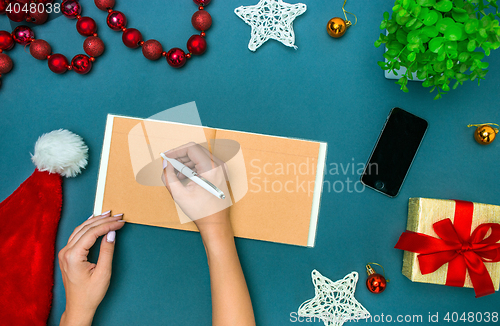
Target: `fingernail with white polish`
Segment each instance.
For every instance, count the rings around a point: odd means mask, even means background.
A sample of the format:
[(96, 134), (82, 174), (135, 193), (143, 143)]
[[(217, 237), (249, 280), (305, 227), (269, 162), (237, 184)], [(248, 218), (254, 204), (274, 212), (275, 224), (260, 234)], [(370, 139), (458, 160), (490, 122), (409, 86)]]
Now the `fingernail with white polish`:
[(167, 167), (168, 163), (168, 161), (167, 160), (163, 160), (163, 169), (165, 169)]
[(123, 216), (123, 213), (115, 215), (112, 216), (115, 217)]
[(110, 210), (107, 211), (101, 214), (102, 215), (106, 215), (110, 213), (112, 211)]
[(87, 220), (88, 220), (94, 217), (93, 213)]
[(115, 241), (116, 233), (115, 231), (110, 231), (109, 233), (108, 231), (106, 238), (107, 242), (112, 243)]

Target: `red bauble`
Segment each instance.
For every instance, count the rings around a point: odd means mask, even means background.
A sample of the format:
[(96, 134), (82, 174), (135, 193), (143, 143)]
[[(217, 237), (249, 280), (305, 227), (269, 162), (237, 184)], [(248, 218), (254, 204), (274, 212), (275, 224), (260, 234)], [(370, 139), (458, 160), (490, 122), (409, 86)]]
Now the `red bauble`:
[(0, 53), (0, 75), (3, 74), (10, 72), (13, 66), (13, 63), (10, 57), (7, 55), (3, 53)]
[(204, 54), (207, 48), (207, 43), (205, 39), (199, 35), (194, 35), (189, 38), (187, 45), (188, 51), (194, 55), (199, 55)]
[(117, 11), (112, 11), (107, 17), (107, 25), (113, 30), (117, 31), (121, 30), (126, 27), (127, 20), (125, 15), (121, 12)]
[(14, 40), (9, 32), (5, 31), (0, 31), (0, 50), (8, 50), (12, 49), (15, 44)]
[(81, 54), (75, 56), (72, 60), (71, 65), (72, 66), (74, 71), (80, 74), (86, 74), (90, 71), (92, 67), (92, 63), (89, 57), (85, 55)]
[(136, 48), (140, 46), (140, 42), (143, 40), (140, 31), (134, 28), (128, 28), (123, 32), (122, 36), (122, 40), (125, 45), (130, 48)]
[(97, 32), (97, 27), (96, 23), (92, 18), (88, 17), (81, 17), (77, 22), (76, 26), (78, 33), (79, 33), (84, 36), (90, 36)]
[(39, 25), (44, 24), (47, 20), (49, 15), (45, 9), (45, 6), (43, 10), (39, 11), (38, 10), (38, 4), (34, 12), (29, 12), (27, 20), (28, 20), (35, 24)]
[(98, 37), (92, 36), (90, 36), (85, 39), (83, 46), (84, 50), (89, 56), (93, 57), (97, 57), (101, 55), (104, 51), (105, 47), (103, 41)]
[(6, 13), (6, 9), (8, 5), (8, 2), (5, 0), (0, 0), (0, 14), (4, 14)]
[(67, 58), (64, 55), (60, 54), (52, 54), (48, 59), (48, 65), (50, 70), (57, 74), (61, 74), (67, 71), (68, 70), (69, 62)]
[(82, 10), (81, 6), (79, 2), (75, 0), (64, 0), (61, 5), (61, 11), (63, 15), (71, 19), (73, 19), (80, 15)]
[(106, 11), (113, 8), (115, 4), (115, 0), (94, 0), (95, 5), (101, 10)]
[(194, 28), (200, 31), (204, 31), (209, 29), (210, 28), (212, 24), (212, 20), (211, 16), (207, 11), (203, 10), (199, 10), (193, 14), (191, 21)]
[(12, 33), (12, 38), (13, 36), (14, 41), (22, 45), (25, 45), (30, 43), (35, 37), (35, 35), (33, 31), (28, 27), (23, 25), (19, 25), (21, 26), (16, 27)]
[(195, 3), (200, 6), (201, 5), (206, 6), (210, 4), (211, 0), (193, 0), (194, 2)]
[(143, 54), (147, 59), (152, 60), (156, 60), (160, 58), (163, 51), (163, 49), (161, 43), (153, 39), (146, 41), (142, 46), (142, 50)]
[(373, 293), (380, 293), (384, 291), (386, 287), (386, 279), (382, 275), (375, 273), (376, 274), (372, 274), (367, 278), (366, 285), (369, 291)]
[[(21, 1), (10, 1), (12, 10), (10, 12), (6, 12), (9, 19), (15, 22), (20, 22), (25, 20), (27, 16), (27, 12), (22, 10), (23, 5)], [(20, 4), (16, 7), (15, 4)], [(18, 8), (22, 9), (18, 11), (15, 10), (18, 10)]]
[(179, 48), (173, 48), (167, 52), (166, 57), (167, 63), (171, 66), (175, 68), (179, 68), (185, 65), (185, 64), (187, 60), (185, 52), (181, 49)]
[(39, 39), (32, 41), (30, 45), (30, 54), (35, 58), (39, 60), (45, 60), (51, 53), (51, 47), (48, 42), (45, 41), (40, 39)]

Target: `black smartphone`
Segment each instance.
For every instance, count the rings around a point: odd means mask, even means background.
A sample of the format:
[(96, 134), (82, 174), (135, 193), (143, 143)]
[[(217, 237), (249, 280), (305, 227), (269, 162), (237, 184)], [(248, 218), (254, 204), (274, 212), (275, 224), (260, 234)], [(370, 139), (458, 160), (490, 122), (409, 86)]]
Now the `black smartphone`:
[(427, 121), (404, 110), (399, 108), (393, 108), (390, 113), (374, 148), (361, 176), (361, 181), (364, 185), (384, 194), (390, 197), (397, 196), (409, 170), (415, 156), (426, 132), (428, 125)]

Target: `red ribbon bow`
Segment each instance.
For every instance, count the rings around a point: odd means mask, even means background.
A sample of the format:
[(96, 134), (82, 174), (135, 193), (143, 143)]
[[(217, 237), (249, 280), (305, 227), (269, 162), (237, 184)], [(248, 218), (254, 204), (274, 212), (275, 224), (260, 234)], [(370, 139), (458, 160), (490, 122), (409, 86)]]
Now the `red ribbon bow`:
[[(433, 223), (434, 230), (440, 239), (429, 236), (425, 234), (407, 231), (402, 234), (394, 248), (419, 253), (418, 257), (421, 273), (425, 275), (434, 272), (445, 264), (449, 262), (446, 285), (460, 287), (464, 286), (467, 271), (468, 271), (477, 297), (488, 295), (495, 292), (492, 280), (483, 262), (500, 262), (500, 243), (496, 243), (500, 240), (500, 224), (494, 223), (485, 223), (478, 226), (471, 234), (472, 218), (474, 208), (472, 202), (456, 201), (454, 225), (449, 218)], [(491, 228), (491, 235), (485, 237)]]

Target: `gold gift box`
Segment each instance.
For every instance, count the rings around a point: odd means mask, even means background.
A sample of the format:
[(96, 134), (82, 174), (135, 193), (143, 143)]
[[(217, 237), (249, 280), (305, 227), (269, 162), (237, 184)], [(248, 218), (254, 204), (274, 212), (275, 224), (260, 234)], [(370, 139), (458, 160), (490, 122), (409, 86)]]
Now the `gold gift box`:
[[(447, 218), (454, 222), (455, 206), (455, 201), (451, 200), (446, 200), (422, 198), (410, 198), (408, 213), (407, 230), (425, 234), (434, 237), (439, 238), (432, 227), (434, 223)], [(424, 275), (420, 273), (419, 262), (417, 258), (418, 254), (404, 250), (402, 274), (414, 282), (419, 282), (445, 285), (446, 281), (448, 268), (448, 262), (433, 273)], [(474, 207), (471, 232), (479, 225), (485, 223), (500, 223), (500, 206), (491, 205), (478, 203), (474, 203)], [(500, 262), (498, 263), (484, 263), (489, 272), (496, 292), (499, 290), (500, 282)], [(473, 288), (468, 272), (467, 273), (464, 287)]]

